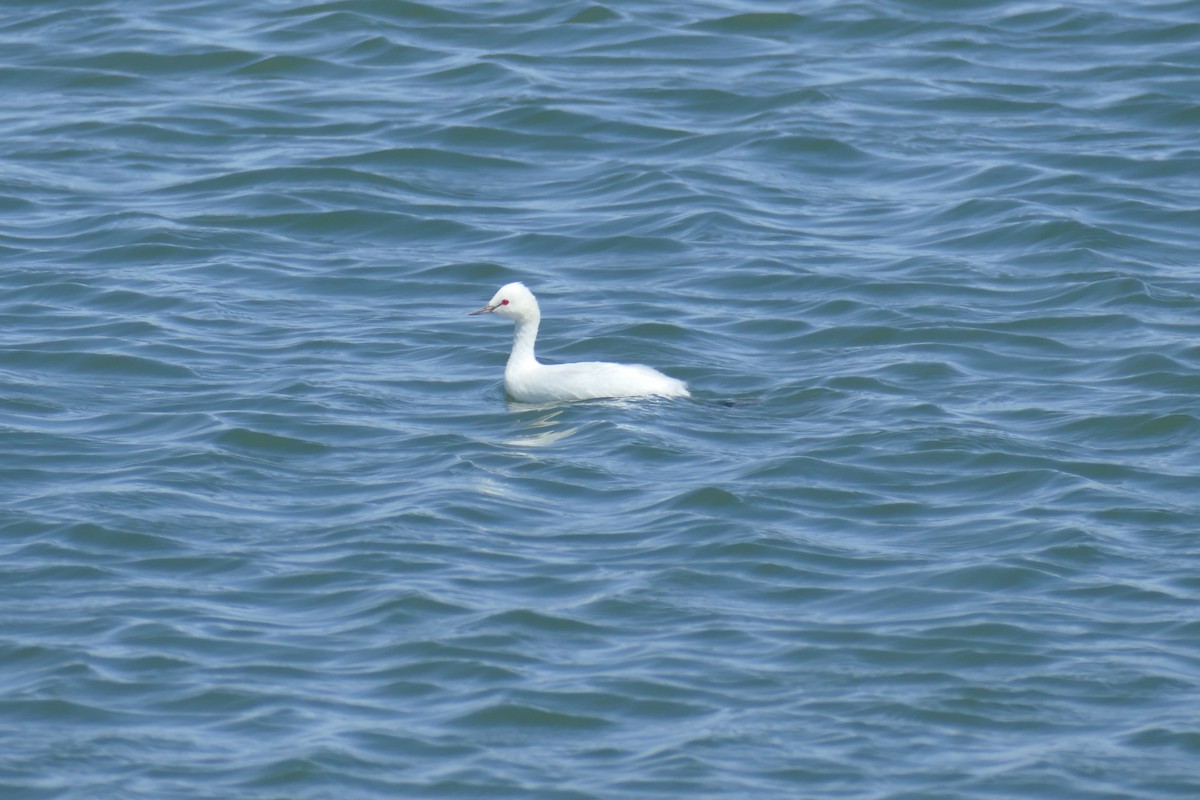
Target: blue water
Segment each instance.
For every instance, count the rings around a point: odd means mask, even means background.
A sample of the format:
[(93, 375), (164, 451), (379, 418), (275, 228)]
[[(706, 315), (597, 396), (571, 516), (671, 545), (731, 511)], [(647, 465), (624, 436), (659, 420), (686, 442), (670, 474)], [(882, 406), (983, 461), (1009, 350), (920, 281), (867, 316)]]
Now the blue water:
[[(21, 799), (672, 798), (1189, 798), (1200, 796), (1200, 269), (1200, 4), (1189, 2), (596, 2), (145, 2), (7, 3), (0, 19), (0, 797)], [(501, 378), (512, 326), (467, 314), (510, 280), (524, 280), (541, 299), (545, 359), (643, 362), (690, 383), (691, 400), (525, 406), (505, 400)]]

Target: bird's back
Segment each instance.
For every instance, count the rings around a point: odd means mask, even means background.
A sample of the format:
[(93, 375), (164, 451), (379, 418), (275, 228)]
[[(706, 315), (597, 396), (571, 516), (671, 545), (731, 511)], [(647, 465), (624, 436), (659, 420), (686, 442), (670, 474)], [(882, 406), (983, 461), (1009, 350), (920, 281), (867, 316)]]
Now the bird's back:
[(685, 383), (644, 365), (601, 362), (578, 362), (560, 365), (537, 364), (522, 368), (505, 370), (505, 385), (507, 392), (516, 400), (533, 403), (606, 398), (652, 396), (677, 397), (689, 396)]

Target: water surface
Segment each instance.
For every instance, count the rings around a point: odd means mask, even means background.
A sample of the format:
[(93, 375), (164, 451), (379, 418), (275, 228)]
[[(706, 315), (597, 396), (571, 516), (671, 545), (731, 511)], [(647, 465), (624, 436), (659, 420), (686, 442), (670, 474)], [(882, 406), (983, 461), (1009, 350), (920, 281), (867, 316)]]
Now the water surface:
[[(0, 787), (5, 798), (743, 798), (1187, 798), (1199, 793), (1200, 722), (1198, 317), (1200, 7), (1185, 2), (952, 4), (924, 1), (639, 3), (185, 2), (14, 4), (0, 16), (0, 453)], [(513, 279), (539, 293), (545, 359), (646, 362), (691, 384), (692, 400), (525, 406), (505, 401), (500, 380), (512, 330), (500, 320), (464, 316)]]

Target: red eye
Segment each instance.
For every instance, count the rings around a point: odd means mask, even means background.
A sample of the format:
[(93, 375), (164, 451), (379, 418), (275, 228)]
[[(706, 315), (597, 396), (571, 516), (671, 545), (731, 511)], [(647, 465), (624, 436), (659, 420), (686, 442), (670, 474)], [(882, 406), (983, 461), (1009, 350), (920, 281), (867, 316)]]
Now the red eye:
[(506, 299), (502, 299), (500, 305), (504, 306), (509, 304), (509, 301)]

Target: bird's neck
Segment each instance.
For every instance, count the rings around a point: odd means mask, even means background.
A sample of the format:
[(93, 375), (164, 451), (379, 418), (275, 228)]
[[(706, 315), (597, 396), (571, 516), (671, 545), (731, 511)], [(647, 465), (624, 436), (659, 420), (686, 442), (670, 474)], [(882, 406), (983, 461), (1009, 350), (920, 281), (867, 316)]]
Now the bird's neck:
[(513, 347), (508, 363), (510, 367), (518, 367), (537, 364), (535, 353), (535, 342), (539, 325), (539, 318), (530, 318), (516, 321)]

